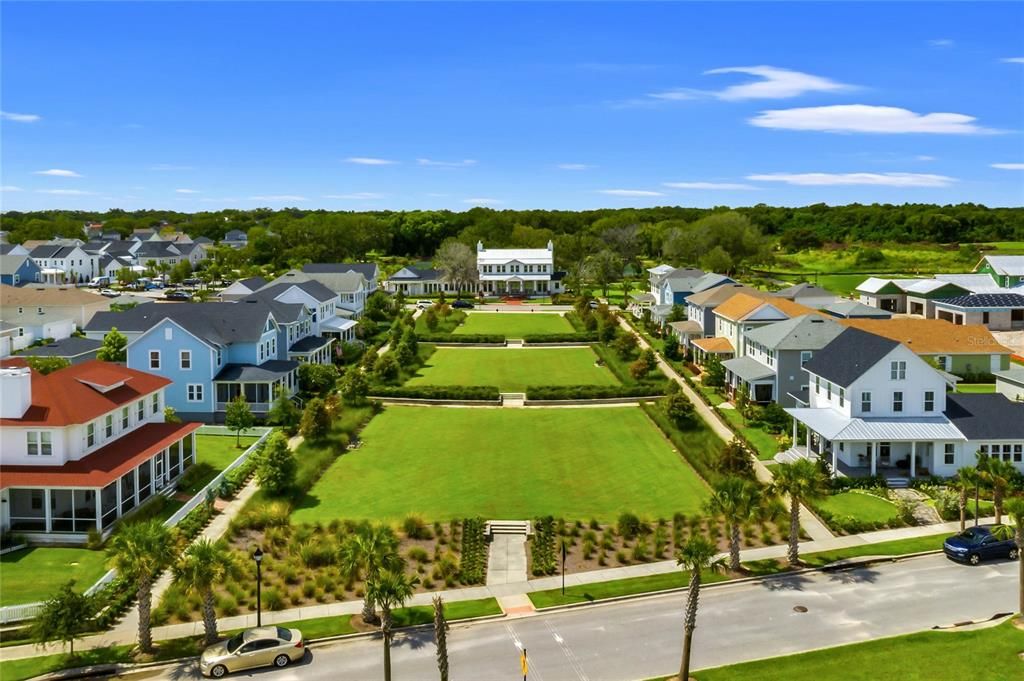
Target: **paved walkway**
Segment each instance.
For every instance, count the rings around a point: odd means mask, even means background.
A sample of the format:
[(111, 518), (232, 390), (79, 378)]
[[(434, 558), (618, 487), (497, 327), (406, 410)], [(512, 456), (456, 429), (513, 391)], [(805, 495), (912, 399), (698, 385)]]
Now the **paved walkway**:
[(490, 544), (489, 549), (486, 581), (487, 587), (502, 584), (527, 582), (527, 571), (526, 536), (521, 534), (495, 534)]
[[(433, 596), (441, 595), (447, 603), (494, 597), (503, 605), (507, 604), (519, 617), (528, 613), (528, 603), (523, 596), (532, 592), (556, 589), (561, 587), (561, 576), (435, 592), (424, 592), (413, 595), (407, 606), (431, 605)], [(935, 549), (942, 548), (938, 538), (959, 531), (959, 522), (955, 521), (938, 525), (885, 530), (818, 541), (800, 542), (800, 552), (804, 554), (918, 537), (936, 536)], [(674, 560), (655, 562), (565, 575), (566, 587), (674, 572), (680, 569)], [(263, 624), (273, 624), (322, 617), (361, 613), (362, 601), (355, 600), (263, 613)], [(118, 629), (76, 641), (76, 649), (84, 650), (113, 645), (135, 643), (136, 632)], [(163, 640), (203, 634), (203, 626), (201, 621), (157, 627), (153, 629), (153, 640)], [(39, 648), (33, 645), (12, 646), (0, 649), (0, 660), (20, 659), (61, 651), (60, 644)], [(785, 558), (788, 548), (786, 543), (741, 551), (741, 560), (752, 561), (773, 558)], [(219, 630), (255, 626), (255, 613), (218, 619)], [(981, 519), (981, 524), (992, 524), (995, 518)]]

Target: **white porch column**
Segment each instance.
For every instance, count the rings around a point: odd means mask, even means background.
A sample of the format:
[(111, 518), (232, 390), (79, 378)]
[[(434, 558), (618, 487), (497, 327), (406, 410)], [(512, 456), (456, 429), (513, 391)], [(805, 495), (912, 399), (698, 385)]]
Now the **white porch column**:
[(51, 501), (51, 489), (47, 487), (44, 491), (45, 528), (46, 533), (52, 532)]
[(832, 465), (833, 475), (836, 475), (837, 471), (837, 447), (835, 442), (833, 442), (832, 453)]
[(808, 455), (811, 450), (811, 430), (809, 426), (806, 426), (806, 448)]
[(878, 453), (879, 444), (877, 441), (872, 443), (871, 457), (870, 464), (870, 472), (871, 476), (876, 476), (876, 461)]
[(798, 435), (798, 426), (797, 421), (794, 417), (793, 419), (792, 436), (791, 440), (795, 448), (796, 445), (796, 439)]
[(94, 488), (95, 507), (96, 509), (95, 518), (97, 531), (102, 531), (102, 515), (103, 511), (102, 506), (102, 488)]
[(910, 477), (913, 478), (916, 476), (916, 441), (911, 441), (910, 466)]

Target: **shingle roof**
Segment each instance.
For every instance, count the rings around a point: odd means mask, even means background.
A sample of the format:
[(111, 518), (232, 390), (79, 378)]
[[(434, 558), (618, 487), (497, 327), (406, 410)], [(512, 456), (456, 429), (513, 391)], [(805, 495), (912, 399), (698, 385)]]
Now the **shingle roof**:
[(328, 344), (333, 340), (332, 338), (316, 336), (307, 336), (292, 344), (292, 346), (288, 348), (289, 352), (300, 353), (306, 353), (314, 351)]
[(998, 342), (989, 329), (980, 324), (968, 325), (956, 325), (945, 320), (935, 319), (896, 318), (892, 319), (849, 319), (839, 320), (840, 324), (898, 341), (902, 343), (917, 354), (1008, 354), (1012, 351)]
[(214, 381), (269, 381), (277, 379), (299, 367), (299, 362), (291, 360), (269, 360), (260, 365), (236, 364), (227, 364), (215, 378)]
[(262, 287), (248, 298), (258, 295), (260, 299), (275, 298), (293, 287), (299, 288), (319, 302), (327, 302), (336, 298), (337, 294), (317, 280), (283, 281), (280, 278)]
[(823, 297), (834, 296), (833, 293), (819, 286), (808, 283), (801, 283), (780, 290), (773, 293), (773, 296), (790, 300), (797, 300), (803, 297)]
[(946, 397), (946, 415), (953, 423), (969, 440), (986, 439), (1024, 439), (1024, 403), (1013, 402), (1001, 394), (995, 393), (984, 394), (950, 393)]
[(407, 266), (390, 276), (388, 280), (399, 281), (434, 280), (440, 279), (442, 275), (440, 271), (435, 269), (419, 268)]
[(341, 273), (350, 271), (359, 273), (369, 280), (373, 278), (378, 272), (378, 267), (376, 263), (310, 263), (302, 266), (302, 271), (306, 273)]
[(720, 337), (710, 337), (692, 341), (692, 344), (707, 352), (716, 354), (733, 353), (736, 351), (728, 338)]
[(31, 261), (31, 257), (24, 255), (17, 255), (5, 254), (0, 256), (0, 274), (10, 275), (17, 272), (27, 260)]
[(739, 320), (746, 316), (764, 304), (766, 301), (760, 297), (754, 296), (744, 292), (739, 292), (730, 297), (716, 308), (716, 315), (731, 320)]
[(46, 345), (27, 348), (20, 355), (25, 356), (64, 357), (70, 358), (97, 352), (102, 345), (102, 341), (72, 336)]
[(4, 306), (32, 305), (39, 306), (109, 305), (107, 299), (94, 293), (90, 293), (86, 290), (73, 287), (51, 287), (37, 285), (17, 287), (0, 284), (0, 302)]
[(823, 307), (822, 311), (837, 317), (844, 318), (867, 318), (890, 319), (893, 313), (850, 300), (840, 300)]
[(1024, 307), (1024, 295), (1017, 293), (981, 293), (972, 295), (961, 296), (936, 300), (936, 304), (968, 308), (1019, 308)]
[(833, 320), (808, 314), (760, 327), (747, 333), (746, 338), (767, 348), (777, 350), (817, 350), (823, 348), (843, 332), (844, 328)]
[(299, 270), (291, 270), (272, 281), (269, 285), (290, 282), (294, 283), (308, 281), (315, 281), (320, 283), (332, 292), (336, 293), (355, 292), (366, 278), (360, 273), (353, 271), (338, 273), (306, 273)]
[(765, 298), (770, 294), (749, 287), (745, 285), (736, 283), (732, 284), (727, 283), (722, 285), (696, 293), (686, 297), (686, 303), (707, 309), (713, 308), (723, 303), (737, 293), (744, 293)]
[(235, 342), (257, 341), (261, 337), (267, 318), (271, 313), (267, 306), (254, 301), (253, 303), (175, 303), (143, 305), (121, 312), (98, 312), (84, 328), (88, 331), (107, 331), (114, 326), (123, 332), (145, 332), (165, 319), (170, 319), (198, 337), (216, 345), (225, 346)]
[(809, 372), (844, 387), (848, 386), (892, 351), (899, 343), (888, 338), (854, 328), (847, 328), (825, 347), (814, 354), (803, 367)]
[(265, 278), (258, 276), (241, 279), (236, 282), (248, 288), (252, 291), (255, 291), (267, 285), (267, 281)]

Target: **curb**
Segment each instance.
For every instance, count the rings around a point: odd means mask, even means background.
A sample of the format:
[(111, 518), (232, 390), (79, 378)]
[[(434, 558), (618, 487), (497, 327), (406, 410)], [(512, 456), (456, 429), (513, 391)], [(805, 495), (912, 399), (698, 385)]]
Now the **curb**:
[(929, 630), (936, 631), (953, 631), (960, 628), (976, 625), (989, 624), (1014, 617), (1016, 613), (1012, 612), (1005, 612), (1003, 613), (997, 613), (986, 619), (958, 622), (946, 625), (935, 625)]

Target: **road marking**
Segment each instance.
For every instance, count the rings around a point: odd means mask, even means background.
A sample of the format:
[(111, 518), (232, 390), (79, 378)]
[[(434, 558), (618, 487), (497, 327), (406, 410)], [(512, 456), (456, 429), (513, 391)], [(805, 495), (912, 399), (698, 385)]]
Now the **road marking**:
[(580, 661), (571, 648), (565, 643), (563, 638), (555, 630), (550, 621), (545, 621), (545, 625), (566, 656), (573, 670), (581, 681), (589, 681), (589, 678), (585, 672)]

